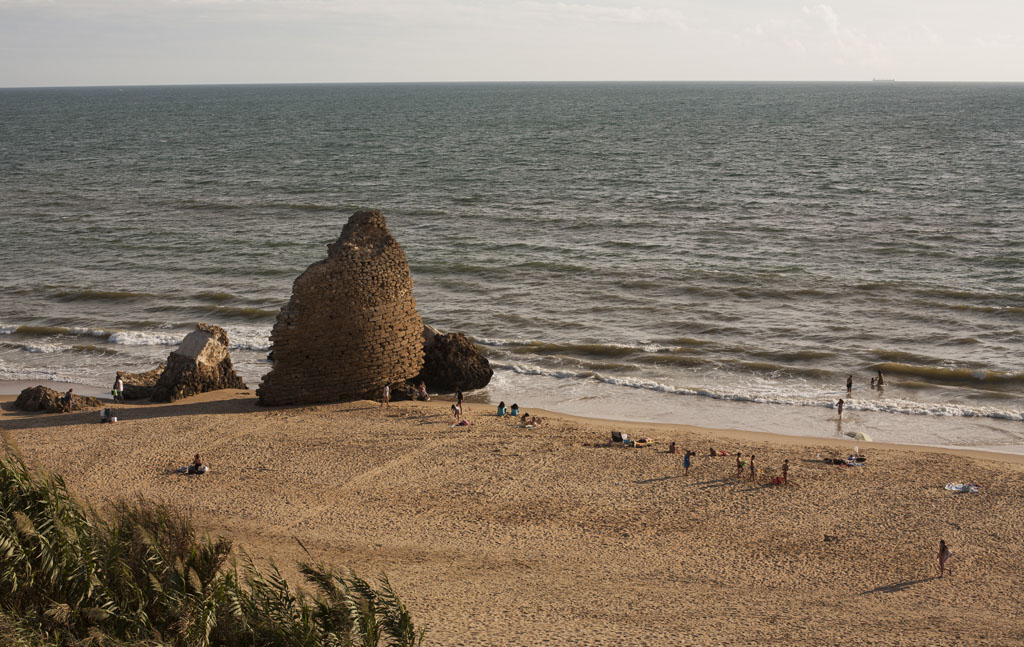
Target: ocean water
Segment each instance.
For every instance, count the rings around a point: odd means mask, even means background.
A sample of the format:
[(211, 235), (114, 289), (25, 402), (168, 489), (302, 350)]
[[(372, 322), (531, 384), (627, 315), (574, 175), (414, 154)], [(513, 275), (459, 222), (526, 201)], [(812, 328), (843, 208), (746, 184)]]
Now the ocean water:
[[(1024, 84), (567, 83), (563, 84), (401, 84), (5, 89), (0, 99), (0, 379), (45, 379), (108, 386), (115, 370), (147, 370), (166, 355), (198, 320), (227, 328), (236, 366), (252, 388), (269, 368), (267, 336), (296, 276), (326, 253), (352, 211), (379, 207), (410, 261), (423, 320), (445, 330), (464, 330), (485, 350), (497, 374), (479, 398), (602, 417), (688, 423), (820, 436), (863, 430), (877, 440), (1024, 450)], [(833, 407), (851, 373), (856, 383), (841, 423)], [(884, 390), (869, 389), (868, 379), (881, 369), (887, 377)]]

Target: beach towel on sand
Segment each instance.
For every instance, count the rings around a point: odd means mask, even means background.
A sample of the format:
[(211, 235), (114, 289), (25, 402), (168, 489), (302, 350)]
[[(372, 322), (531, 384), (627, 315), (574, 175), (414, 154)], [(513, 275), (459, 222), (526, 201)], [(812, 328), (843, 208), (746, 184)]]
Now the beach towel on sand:
[(979, 490), (979, 486), (973, 484), (951, 483), (946, 484), (945, 489), (961, 493), (977, 493)]

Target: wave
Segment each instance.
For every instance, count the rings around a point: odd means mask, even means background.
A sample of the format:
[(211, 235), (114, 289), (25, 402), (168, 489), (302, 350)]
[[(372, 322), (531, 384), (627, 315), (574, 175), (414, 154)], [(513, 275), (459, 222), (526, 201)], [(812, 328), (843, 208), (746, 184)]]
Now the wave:
[[(3, 341), (5, 346), (32, 352), (47, 353), (68, 351), (102, 353), (117, 353), (116, 349), (108, 348), (94, 344), (66, 344), (52, 338), (81, 337), (93, 337), (113, 345), (132, 346), (176, 346), (181, 343), (188, 331), (125, 330), (118, 331), (83, 327), (17, 325), (0, 325), (0, 335), (11, 335), (42, 338), (38, 341)], [(269, 337), (270, 327), (243, 327), (237, 328), (227, 328), (231, 350), (267, 351), (270, 347)]]
[(1007, 372), (970, 368), (947, 368), (888, 362), (877, 366), (877, 370), (890, 374), (920, 378), (928, 381), (956, 385), (963, 385), (1020, 386), (1024, 387), (1024, 372)]
[(240, 306), (230, 306), (210, 304), (192, 304), (188, 305), (164, 305), (146, 309), (150, 312), (172, 312), (191, 315), (207, 316), (214, 315), (228, 319), (265, 320), (275, 318), (280, 311), (254, 307)]
[(25, 325), (6, 325), (0, 324), (0, 334), (14, 334), (28, 336), (89, 336), (106, 338), (110, 333), (108, 330), (79, 327), (49, 326)]
[(135, 301), (149, 299), (156, 296), (152, 294), (143, 292), (119, 291), (110, 291), (91, 289), (68, 289), (59, 289), (53, 292), (52, 296), (58, 300), (67, 302), (91, 300), (92, 301)]
[[(492, 362), (492, 367), (525, 375), (533, 375), (582, 381), (595, 381), (611, 385), (676, 395), (704, 397), (718, 400), (764, 404), (830, 408), (835, 408), (835, 399), (831, 396), (796, 392), (730, 389), (709, 387), (689, 387), (666, 384), (652, 379), (628, 376), (608, 376), (595, 371), (572, 371), (514, 364), (504, 364)], [(928, 403), (900, 399), (858, 400), (851, 399), (846, 402), (846, 409), (908, 415), (922, 415), (952, 417), (980, 417), (1014, 421), (1024, 421), (1024, 411), (1000, 409), (994, 407), (972, 406), (947, 403)]]

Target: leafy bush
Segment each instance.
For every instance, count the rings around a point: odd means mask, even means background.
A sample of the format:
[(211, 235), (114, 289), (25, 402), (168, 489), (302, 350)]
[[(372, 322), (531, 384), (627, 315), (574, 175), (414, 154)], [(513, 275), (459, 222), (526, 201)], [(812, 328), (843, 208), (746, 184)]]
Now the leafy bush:
[(354, 574), (318, 564), (300, 563), (298, 567), (315, 592), (311, 594), (293, 591), (275, 566), (260, 570), (248, 555), (233, 559), (229, 540), (199, 538), (189, 518), (166, 506), (143, 501), (115, 503), (104, 516), (74, 501), (60, 475), (36, 475), (15, 455), (0, 458), (0, 646), (40, 647), (62, 645), (170, 645), (186, 647), (320, 647), (421, 646), (425, 632), (416, 630), (410, 615), (385, 576), (377, 588)]

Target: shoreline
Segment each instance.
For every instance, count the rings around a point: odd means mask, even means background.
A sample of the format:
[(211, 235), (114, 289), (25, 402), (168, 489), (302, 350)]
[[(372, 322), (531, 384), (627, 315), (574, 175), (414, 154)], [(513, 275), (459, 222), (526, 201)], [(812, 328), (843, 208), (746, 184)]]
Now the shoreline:
[[(867, 441), (859, 441), (852, 438), (829, 438), (725, 427), (713, 427), (682, 423), (657, 422), (638, 420), (623, 420), (575, 415), (554, 410), (532, 407), (521, 407), (521, 411), (539, 414), (543, 417), (607, 430), (680, 432), (701, 434), (736, 442), (765, 443), (778, 447), (790, 446), (805, 448), (829, 447), (849, 452), (854, 447), (889, 450), (947, 454), (964, 457), (1018, 464), (1024, 464), (1024, 453), (984, 448)], [(12, 384), (21, 385), (21, 389), (40, 384), (44, 386), (73, 388), (78, 395), (88, 395), (112, 402), (108, 391), (105, 398), (96, 388), (81, 384), (31, 381), (0, 381), (0, 428), (3, 421), (41, 416), (55, 416), (72, 414), (45, 414), (14, 411), (7, 403), (13, 403), (20, 391), (10, 392)], [(240, 390), (233, 389), (203, 393), (185, 401), (213, 401), (226, 398), (237, 399), (247, 397), (256, 398), (255, 389)], [(396, 406), (421, 406), (440, 411), (444, 416), (454, 400), (454, 395), (435, 396), (429, 401), (404, 401), (391, 403)], [(465, 399), (474, 418), (495, 418), (496, 404), (470, 394)], [(171, 405), (175, 403), (153, 403), (142, 400), (116, 404), (118, 409), (144, 411), (151, 408)], [(350, 404), (346, 403), (324, 403), (311, 405), (292, 405), (284, 407), (256, 407), (259, 411), (288, 410)]]

